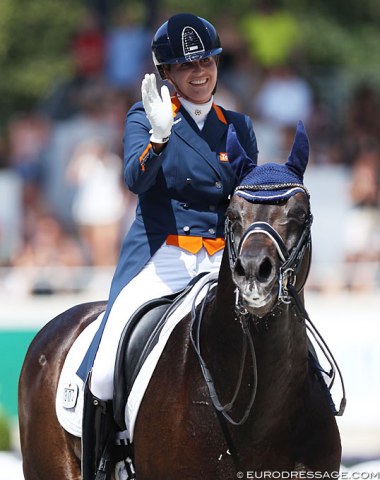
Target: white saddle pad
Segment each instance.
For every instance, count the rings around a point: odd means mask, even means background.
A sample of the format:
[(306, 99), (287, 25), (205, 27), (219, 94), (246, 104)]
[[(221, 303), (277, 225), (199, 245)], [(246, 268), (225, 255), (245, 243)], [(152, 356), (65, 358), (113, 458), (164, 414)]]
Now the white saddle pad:
[[(75, 373), (79, 366), (103, 317), (103, 313), (82, 332), (75, 341), (66, 358), (61, 374), (57, 390), (56, 403), (56, 411), (59, 422), (63, 428), (74, 436), (81, 437), (82, 431), (82, 420), (84, 383)], [(209, 273), (200, 279), (176, 310), (168, 318), (160, 334), (159, 340), (146, 359), (134, 383), (126, 403), (125, 414), (125, 422), (127, 426), (127, 435), (132, 442), (133, 432), (138, 411), (145, 392), (163, 350), (172, 332), (176, 326), (191, 310), (193, 303), (197, 305), (201, 302), (207, 292), (206, 283), (217, 278), (217, 273)]]
[(81, 437), (82, 431), (83, 395), (84, 387), (84, 383), (80, 377), (76, 373), (76, 372), (95, 334), (98, 329), (104, 314), (101, 314), (98, 318), (84, 329), (73, 344), (66, 357), (64, 365), (59, 380), (56, 397), (56, 412), (58, 420), (62, 427), (74, 436)]

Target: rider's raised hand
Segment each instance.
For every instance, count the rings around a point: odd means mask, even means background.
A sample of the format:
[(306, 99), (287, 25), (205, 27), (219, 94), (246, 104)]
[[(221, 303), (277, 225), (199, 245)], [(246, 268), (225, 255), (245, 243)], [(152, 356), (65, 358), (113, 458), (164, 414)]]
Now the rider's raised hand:
[(146, 74), (142, 82), (141, 90), (142, 92), (142, 100), (145, 111), (152, 128), (150, 131), (151, 135), (150, 140), (153, 143), (165, 143), (168, 141), (173, 123), (173, 118), (172, 107), (169, 90), (166, 86), (162, 86), (160, 96), (157, 89), (155, 74)]

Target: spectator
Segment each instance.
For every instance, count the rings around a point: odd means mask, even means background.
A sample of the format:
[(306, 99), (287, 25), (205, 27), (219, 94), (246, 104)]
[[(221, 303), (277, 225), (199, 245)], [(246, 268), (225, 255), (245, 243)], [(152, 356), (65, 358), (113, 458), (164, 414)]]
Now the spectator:
[(8, 149), (8, 159), (9, 167), (17, 173), (25, 184), (39, 184), (40, 178), (41, 158), (46, 147), (51, 133), (51, 125), (48, 119), (32, 111), (31, 113), (19, 113), (10, 118), (7, 125)]
[(95, 82), (85, 86), (78, 99), (80, 110), (78, 114), (63, 122), (56, 123), (45, 157), (43, 172), (44, 180), (44, 196), (57, 218), (66, 228), (75, 230), (76, 226), (72, 214), (72, 204), (76, 189), (75, 185), (69, 182), (66, 173), (68, 164), (79, 144), (87, 140), (96, 139), (104, 145), (111, 151), (116, 152), (120, 149), (121, 139), (120, 129), (114, 122), (110, 122), (109, 113), (109, 87), (102, 82)]
[(219, 73), (220, 81), (217, 83), (222, 85), (233, 93), (238, 103), (235, 108), (240, 109), (244, 109), (245, 113), (251, 112), (251, 105), (252, 99), (256, 90), (260, 72), (258, 65), (253, 62), (249, 50), (248, 44), (239, 31), (236, 19), (229, 14), (223, 13), (217, 22), (220, 24), (220, 36), (224, 46), (223, 55), (220, 60)]
[(97, 141), (91, 140), (82, 142), (78, 145), (68, 166), (67, 174), (70, 183), (74, 184), (76, 188), (73, 205), (73, 217), (78, 227), (80, 237), (90, 258), (90, 263), (94, 266), (107, 266), (116, 264), (121, 238), (121, 223), (125, 208), (124, 201), (124, 194), (122, 186), (122, 159), (111, 152), (101, 143)]
[[(136, 15), (135, 10), (130, 9), (126, 11), (124, 5), (123, 8), (115, 12), (113, 25), (109, 29), (107, 34), (106, 55), (106, 79), (111, 86), (125, 90), (134, 94), (139, 90), (142, 77), (146, 70), (148, 62), (151, 60), (150, 51), (151, 34)], [(139, 99), (139, 91), (137, 96)]]
[(380, 100), (378, 92), (372, 87), (366, 83), (362, 83), (354, 90), (347, 114), (347, 122), (345, 126), (345, 135), (344, 139), (345, 155), (345, 162), (351, 165), (355, 162), (361, 148), (366, 146), (367, 142), (376, 141), (380, 138)]
[(284, 65), (269, 69), (259, 89), (254, 98), (253, 103), (254, 112), (262, 119), (280, 127), (285, 127), (289, 126), (294, 127), (301, 118), (307, 124), (312, 109), (313, 99), (312, 89), (306, 80), (296, 74), (294, 70), (288, 66)]
[(50, 118), (58, 121), (67, 119), (78, 113), (79, 105), (77, 99), (87, 84), (91, 84), (104, 78), (106, 48), (105, 44), (106, 40), (104, 31), (97, 14), (91, 10), (88, 10), (83, 18), (82, 23), (71, 39), (68, 54), (72, 64), (72, 73), (70, 77), (53, 85), (51, 89), (41, 100), (38, 109)]
[(19, 249), (22, 242), (23, 207), (22, 203), (23, 193), (23, 186), (20, 177), (14, 172), (9, 169), (2, 169), (0, 172), (0, 196), (3, 200), (0, 204), (0, 266), (6, 266)]
[(289, 12), (280, 8), (273, 0), (260, 0), (254, 10), (251, 14), (245, 15), (241, 23), (241, 33), (249, 45), (251, 56), (256, 62), (265, 68), (272, 68), (276, 66), (283, 65), (287, 62), (294, 52), (300, 41), (300, 29), (296, 17)]
[[(36, 218), (35, 228), (25, 239), (23, 246), (14, 256), (10, 263), (12, 267), (24, 267), (20, 276), (17, 268), (6, 282), (6, 288), (16, 283), (18, 292), (40, 294), (49, 294), (66, 288), (73, 289), (73, 275), (67, 267), (75, 267), (84, 265), (84, 257), (79, 245), (75, 238), (64, 231), (58, 221), (50, 213), (45, 213)], [(57, 276), (57, 267), (61, 268)]]
[(307, 81), (298, 75), (290, 66), (280, 65), (267, 70), (252, 100), (252, 108), (253, 114), (256, 119), (256, 131), (261, 140), (261, 161), (285, 161), (293, 139), (295, 125), (300, 119), (307, 125), (312, 109), (312, 91)]
[(380, 262), (380, 213), (379, 209), (380, 191), (379, 183), (380, 163), (380, 154), (379, 147), (371, 145), (361, 151), (354, 162), (350, 190), (352, 206), (348, 213), (345, 228), (345, 247), (346, 261), (348, 263), (347, 288), (362, 289), (375, 284), (378, 267), (376, 262)]
[(71, 44), (71, 52), (74, 65), (74, 76), (84, 80), (96, 78), (102, 78), (104, 74), (105, 58), (105, 35), (95, 12), (88, 10), (79, 29), (73, 37)]

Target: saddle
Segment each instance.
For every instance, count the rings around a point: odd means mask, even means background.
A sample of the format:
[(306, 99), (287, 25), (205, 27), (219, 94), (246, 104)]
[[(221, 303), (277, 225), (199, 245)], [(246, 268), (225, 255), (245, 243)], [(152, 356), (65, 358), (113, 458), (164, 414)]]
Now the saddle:
[(113, 398), (114, 420), (122, 432), (127, 428), (125, 422), (125, 403), (130, 393), (135, 380), (144, 362), (149, 354), (157, 343), (161, 332), (170, 314), (175, 310), (182, 300), (193, 287), (201, 277), (207, 273), (201, 273), (196, 277), (182, 290), (173, 294), (151, 300), (142, 305), (133, 315), (125, 326), (120, 339), (116, 358), (114, 374), (114, 391)]

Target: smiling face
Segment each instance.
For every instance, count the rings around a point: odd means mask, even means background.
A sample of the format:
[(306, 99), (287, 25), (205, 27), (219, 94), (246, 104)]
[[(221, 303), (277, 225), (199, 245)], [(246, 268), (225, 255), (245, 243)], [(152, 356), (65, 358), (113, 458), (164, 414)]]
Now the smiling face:
[(215, 57), (209, 57), (198, 61), (189, 62), (167, 66), (166, 71), (167, 78), (173, 85), (178, 93), (186, 99), (196, 104), (202, 104), (209, 101), (213, 93), (217, 80), (217, 67)]

